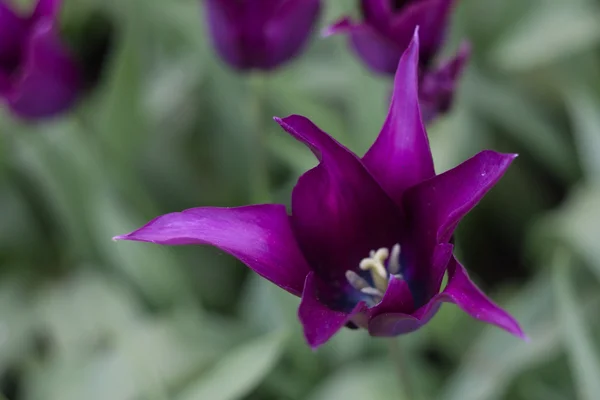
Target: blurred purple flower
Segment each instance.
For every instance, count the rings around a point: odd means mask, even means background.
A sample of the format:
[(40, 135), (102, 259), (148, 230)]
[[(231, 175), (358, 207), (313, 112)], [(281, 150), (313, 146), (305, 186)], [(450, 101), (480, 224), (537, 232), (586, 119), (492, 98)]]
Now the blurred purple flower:
[[(415, 37), (399, 63), (390, 110), (379, 137), (362, 160), (302, 116), (293, 115), (276, 121), (291, 135), (308, 146), (321, 163), (300, 177), (293, 191), (290, 216), (283, 205), (269, 204), (232, 208), (203, 207), (160, 216), (134, 232), (114, 238), (170, 245), (209, 244), (232, 254), (260, 275), (300, 298), (299, 316), (308, 343), (313, 349), (324, 343), (345, 325), (363, 327), (373, 336), (393, 336), (417, 330), (434, 316), (442, 302), (453, 302), (474, 318), (496, 325), (519, 337), (525, 336), (515, 320), (485, 296), (470, 280), (464, 268), (453, 255), (452, 235), (460, 220), (502, 176), (516, 155), (484, 151), (451, 170), (436, 177), (430, 148), (417, 101), (418, 37), (415, 31)], [(440, 293), (443, 276), (448, 272), (448, 283)]]
[(321, 7), (321, 0), (205, 0), (206, 12), (211, 38), (215, 47), (222, 58), (233, 67), (240, 70), (258, 69), (263, 70), (271, 70), (298, 55), (306, 43), (317, 21)]
[(81, 86), (80, 72), (76, 63), (58, 37), (55, 26), (60, 6), (60, 0), (39, 0), (32, 14), (27, 17), (20, 16), (8, 6), (5, 0), (0, 0), (0, 96), (15, 114), (22, 118), (34, 120), (51, 117), (64, 111), (73, 105), (79, 95)]
[(325, 35), (338, 34), (348, 34), (353, 49), (369, 68), (379, 73), (394, 75), (400, 57), (411, 40), (414, 29), (419, 26), (421, 40), (419, 74), (421, 85), (420, 99), (423, 107), (425, 122), (430, 121), (439, 113), (448, 111), (451, 104), (456, 82), (460, 77), (469, 55), (468, 46), (463, 46), (455, 58), (437, 67), (432, 66), (432, 62), (438, 53), (443, 43), (452, 8), (455, 0), (361, 0), (362, 22), (356, 23), (346, 16), (325, 30)]

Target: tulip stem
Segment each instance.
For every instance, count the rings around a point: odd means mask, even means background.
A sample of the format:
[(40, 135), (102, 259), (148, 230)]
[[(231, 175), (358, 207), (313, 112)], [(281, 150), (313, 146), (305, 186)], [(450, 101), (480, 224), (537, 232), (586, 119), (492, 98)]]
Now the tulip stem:
[(268, 163), (267, 140), (267, 131), (264, 124), (265, 118), (266, 95), (265, 84), (266, 76), (261, 74), (251, 75), (249, 81), (250, 91), (250, 99), (249, 110), (251, 110), (251, 115), (252, 123), (248, 137), (250, 144), (248, 147), (250, 153), (248, 158), (250, 162), (249, 170), (251, 190), (251, 199), (254, 204), (268, 203), (270, 199), (269, 174)]
[(390, 355), (395, 365), (396, 370), (399, 381), (404, 395), (403, 399), (410, 400), (415, 400), (414, 390), (412, 386), (411, 381), (406, 362), (405, 354), (400, 347), (396, 338), (392, 338), (388, 340), (388, 342)]

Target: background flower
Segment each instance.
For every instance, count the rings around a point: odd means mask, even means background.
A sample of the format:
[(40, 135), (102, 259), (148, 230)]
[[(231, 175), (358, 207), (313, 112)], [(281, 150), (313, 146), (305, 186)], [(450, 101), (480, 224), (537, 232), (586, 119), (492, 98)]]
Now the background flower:
[(236, 69), (245, 70), (255, 69), (264, 70), (271, 70), (299, 55), (313, 31), (321, 9), (321, 0), (204, 0), (212, 42), (222, 59)]
[(7, 2), (0, 2), (0, 95), (8, 107), (21, 118), (35, 120), (54, 116), (72, 107), (81, 92), (81, 78), (78, 66), (58, 36), (57, 20), (60, 7), (60, 0), (39, 0), (33, 11), (27, 17), (19, 15)]
[(354, 51), (369, 68), (378, 73), (393, 75), (401, 55), (410, 42), (414, 30), (418, 25), (422, 41), (420, 52), (420, 94), (425, 121), (429, 121), (439, 114), (449, 110), (456, 85), (468, 60), (469, 52), (466, 44), (452, 59), (436, 66), (435, 61), (445, 41), (455, 0), (360, 0), (360, 7), (363, 20), (355, 23), (350, 17), (345, 17), (333, 24), (325, 31), (327, 35), (336, 34), (347, 34)]

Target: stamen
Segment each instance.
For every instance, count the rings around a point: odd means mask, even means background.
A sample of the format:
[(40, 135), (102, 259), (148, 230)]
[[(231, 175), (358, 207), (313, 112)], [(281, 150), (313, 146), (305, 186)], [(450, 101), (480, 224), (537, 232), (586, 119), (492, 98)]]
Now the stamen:
[(388, 264), (388, 270), (390, 274), (395, 275), (399, 273), (400, 271), (400, 256), (401, 248), (400, 244), (395, 244), (392, 248), (391, 253)]
[(345, 272), (345, 275), (348, 282), (349, 282), (351, 286), (360, 291), (361, 291), (366, 288), (369, 288), (370, 286), (368, 282), (353, 271), (349, 270)]
[(389, 250), (385, 248), (381, 248), (374, 252), (370, 253), (371, 257), (363, 259), (360, 263), (359, 267), (365, 271), (369, 270), (376, 288), (381, 292), (385, 292), (387, 290), (388, 282), (388, 275), (384, 264), (389, 255)]
[(371, 287), (367, 287), (360, 290), (363, 293), (371, 296), (378, 297), (382, 298), (384, 295), (381, 291), (375, 288)]

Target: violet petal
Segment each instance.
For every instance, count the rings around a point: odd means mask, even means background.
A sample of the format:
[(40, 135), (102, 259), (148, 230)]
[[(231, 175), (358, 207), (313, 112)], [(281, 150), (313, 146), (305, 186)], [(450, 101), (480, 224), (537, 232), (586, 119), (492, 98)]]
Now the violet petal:
[(457, 85), (470, 56), (470, 45), (464, 42), (454, 57), (444, 62), (434, 71), (426, 73), (422, 81), (420, 89), (420, 102), (423, 118), (426, 123), (433, 120), (437, 116), (450, 110), (452, 106)]
[(360, 3), (361, 11), (365, 22), (375, 26), (380, 25), (386, 25), (388, 21), (392, 16), (392, 0), (361, 0)]
[(449, 276), (448, 283), (444, 291), (435, 296), (426, 304), (411, 315), (397, 313), (381, 314), (369, 321), (369, 333), (374, 336), (393, 336), (414, 331), (428, 322), (435, 314), (443, 302), (449, 302), (455, 304), (472, 317), (481, 321), (492, 324), (526, 341), (527, 337), (514, 318), (484, 295), (469, 278), (467, 273), (463, 266), (453, 257), (450, 262), (448, 270)]
[[(370, 310), (368, 327), (370, 335), (388, 337), (415, 331), (428, 322), (435, 314), (438, 310), (440, 306), (439, 302), (432, 302), (431, 299), (435, 293), (426, 292), (437, 285), (438, 290), (446, 270), (452, 257), (453, 245), (445, 243), (437, 246), (429, 262), (432, 266), (429, 269), (433, 271), (432, 275), (428, 277), (431, 282), (412, 282), (411, 286), (423, 286), (418, 288), (412, 287), (410, 289), (413, 294), (413, 308), (409, 309), (403, 308), (391, 301), (386, 305), (382, 307), (383, 301), (378, 305)], [(415, 307), (419, 307), (415, 312)]]
[(357, 314), (366, 309), (366, 305), (362, 302), (357, 303), (353, 310), (348, 313), (332, 310), (322, 303), (319, 299), (317, 280), (316, 273), (312, 272), (307, 275), (298, 312), (299, 319), (303, 326), (305, 338), (310, 347), (315, 349), (326, 342), (349, 322)]
[(53, 21), (45, 19), (37, 23), (27, 39), (25, 53), (21, 64), (13, 79), (10, 89), (6, 91), (5, 98), (12, 110), (18, 115), (25, 118), (42, 118), (51, 117), (71, 107), (77, 99), (81, 90), (81, 76), (77, 65), (67, 50), (62, 44), (57, 36), (53, 26)]
[(481, 291), (469, 278), (468, 274), (464, 267), (453, 257), (448, 270), (449, 277), (447, 285), (443, 292), (438, 295), (436, 300), (454, 303), (472, 317), (481, 321), (495, 325), (520, 338), (526, 339), (526, 335), (522, 330), (517, 321), (508, 313), (497, 305), (486, 296)]
[(369, 171), (377, 180), (386, 191), (397, 203), (401, 204), (402, 195), (407, 188), (435, 175), (432, 156), (426, 132), (421, 119), (418, 97), (418, 61), (419, 47), (418, 30), (415, 30), (413, 40), (402, 56), (395, 76), (393, 97), (387, 118), (377, 139), (362, 160)]
[(432, 246), (438, 243), (449, 241), (457, 224), (483, 197), (498, 181), (504, 174), (517, 155), (513, 154), (503, 154), (487, 150), (481, 152), (458, 166), (446, 172), (421, 183), (410, 189), (405, 196), (405, 209), (412, 222), (411, 230), (418, 236), (418, 241), (428, 246)]
[(207, 21), (210, 32), (210, 37), (216, 50), (227, 63), (237, 68), (243, 69), (251, 67), (242, 47), (241, 36), (241, 22), (242, 17), (239, 11), (234, 4), (228, 1), (218, 0), (205, 0)]
[(0, 70), (6, 68), (6, 66), (13, 67), (19, 56), (20, 48), (21, 44), (25, 37), (27, 30), (27, 20), (17, 15), (9, 6), (6, 2), (0, 1)]
[(176, 213), (167, 214), (156, 218), (141, 228), (128, 234), (116, 237), (115, 239), (148, 242), (165, 245), (187, 245), (191, 244), (215, 246), (237, 258), (260, 275), (291, 293), (299, 296), (302, 292), (306, 275), (309, 271), (309, 267), (300, 251), (290, 228), (289, 219), (284, 206), (267, 204), (234, 208), (219, 208), (207, 207), (195, 208)]
[(283, 119), (275, 118), (282, 128), (309, 147), (320, 161), (319, 165), (301, 176), (292, 193), (292, 221), (295, 234), (301, 247), (311, 266), (324, 280), (337, 283), (342, 282), (346, 283), (345, 272), (350, 269), (359, 272), (358, 267), (361, 260), (369, 255), (369, 251), (383, 247), (390, 248), (401, 239), (402, 225), (397, 207), (367, 171), (358, 157), (317, 127), (305, 117), (293, 115)]
[(37, 4), (34, 10), (30, 19), (34, 23), (43, 18), (49, 18), (53, 20), (57, 18), (60, 11), (61, 7), (62, 0), (38, 0)]
[(295, 56), (300, 52), (308, 40), (318, 19), (321, 8), (321, 0), (288, 0), (276, 9), (275, 13), (269, 20), (264, 28), (264, 33), (266, 42), (269, 49), (266, 61), (268, 67), (274, 67)]
[(421, 45), (420, 49), (421, 65), (427, 65), (433, 58), (443, 43), (445, 36), (453, 4), (455, 0), (425, 0), (409, 4), (392, 20), (390, 30), (390, 37), (393, 37), (396, 44), (402, 48), (408, 45), (411, 38), (416, 27), (419, 27)]

